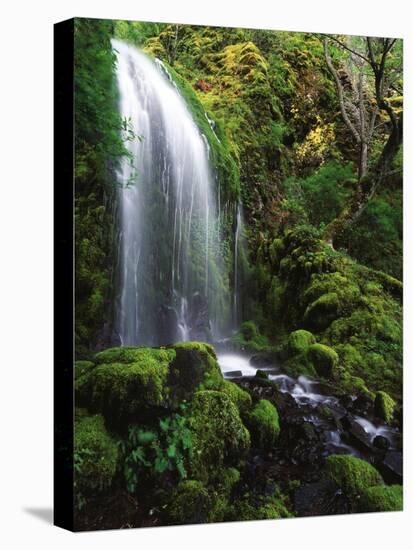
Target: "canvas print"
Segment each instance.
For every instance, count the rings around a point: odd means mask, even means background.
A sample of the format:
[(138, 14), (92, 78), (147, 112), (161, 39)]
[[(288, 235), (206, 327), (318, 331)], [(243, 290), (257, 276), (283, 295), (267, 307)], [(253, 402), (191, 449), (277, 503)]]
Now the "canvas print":
[(85, 530), (289, 518), (402, 510), (402, 154), (403, 72), (401, 39), (78, 18), (74, 19), (74, 217), (75, 317), (74, 529)]

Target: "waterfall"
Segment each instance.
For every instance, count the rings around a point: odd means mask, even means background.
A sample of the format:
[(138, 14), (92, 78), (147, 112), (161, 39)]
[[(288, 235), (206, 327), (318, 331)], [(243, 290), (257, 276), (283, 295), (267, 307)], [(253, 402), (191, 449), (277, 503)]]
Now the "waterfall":
[(239, 325), (240, 317), (240, 275), (239, 277), (240, 269), (240, 252), (242, 253), (243, 248), (242, 235), (243, 222), (242, 215), (242, 207), (241, 203), (238, 203), (236, 213), (236, 221), (234, 243), (234, 264), (233, 271), (234, 275), (233, 288), (233, 298), (232, 302), (233, 310), (233, 328), (237, 329)]
[(130, 155), (123, 158), (117, 174), (118, 183), (119, 229), (119, 262), (116, 328), (123, 345), (160, 345), (179, 340), (211, 340), (218, 337), (225, 327), (226, 309), (230, 310), (229, 271), (223, 256), (214, 175), (209, 164), (209, 144), (195, 123), (184, 101), (164, 64), (153, 60), (137, 49), (118, 40), (113, 40), (112, 44), (117, 57), (117, 78), (120, 114), (137, 137), (124, 141)]

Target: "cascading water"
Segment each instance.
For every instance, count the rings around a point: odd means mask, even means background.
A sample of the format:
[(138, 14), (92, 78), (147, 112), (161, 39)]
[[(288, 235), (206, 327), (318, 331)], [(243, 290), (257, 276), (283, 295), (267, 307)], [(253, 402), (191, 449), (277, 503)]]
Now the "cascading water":
[(219, 336), (226, 318), (226, 308), (230, 307), (228, 277), (221, 254), (218, 215), (215, 196), (215, 183), (209, 164), (209, 146), (205, 137), (201, 134), (169, 74), (161, 62), (155, 62), (135, 48), (117, 40), (113, 40), (112, 44), (117, 56), (117, 77), (119, 92), (119, 107), (122, 118), (139, 138), (126, 141), (129, 158), (124, 158), (118, 171), (119, 191), (119, 226), (120, 232), (119, 287), (116, 327), (123, 345), (160, 345), (179, 340), (197, 339), (208, 340)]
[(235, 235), (234, 244), (234, 274), (233, 297), (233, 325), (235, 329), (239, 326), (240, 313), (239, 292), (239, 251), (241, 244), (240, 239), (242, 228), (242, 213), (241, 206), (240, 202), (237, 206), (236, 221)]

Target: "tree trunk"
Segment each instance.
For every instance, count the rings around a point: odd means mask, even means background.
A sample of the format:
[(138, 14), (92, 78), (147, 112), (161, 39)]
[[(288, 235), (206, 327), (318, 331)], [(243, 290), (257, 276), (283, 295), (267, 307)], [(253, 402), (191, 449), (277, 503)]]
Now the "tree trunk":
[(375, 166), (360, 179), (355, 192), (339, 216), (326, 227), (324, 234), (324, 238), (327, 243), (333, 246), (336, 239), (341, 236), (346, 229), (358, 219), (375, 193), (378, 187), (386, 177), (390, 171), (391, 165), (402, 143), (402, 115), (394, 127)]

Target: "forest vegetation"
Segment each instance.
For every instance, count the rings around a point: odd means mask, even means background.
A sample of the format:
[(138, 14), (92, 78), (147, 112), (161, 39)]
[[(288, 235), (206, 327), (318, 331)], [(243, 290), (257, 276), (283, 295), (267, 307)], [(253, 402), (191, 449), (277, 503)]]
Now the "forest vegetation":
[[(163, 347), (121, 347), (111, 339), (116, 288), (117, 198), (116, 171), (122, 158), (128, 155), (127, 142), (141, 137), (119, 113), (115, 73), (117, 61), (110, 41), (116, 37), (163, 62), (211, 149), (210, 157), (219, 183), (220, 203), (242, 204), (244, 219), (240, 326), (230, 339), (231, 350), (250, 353), (263, 366), (269, 358), (279, 363), (289, 377), (305, 376), (321, 382), (349, 410), (402, 432), (402, 208), (403, 104), (402, 40), (395, 39), (119, 21), (75, 19), (75, 122), (76, 396), (75, 472), (76, 476), (76, 519), (79, 529), (276, 518), (328, 513), (398, 510), (402, 507), (402, 480), (383, 453), (363, 442), (362, 458), (343, 454), (304, 456), (293, 441), (313, 442), (319, 436), (306, 425), (292, 422), (289, 402), (262, 370), (252, 381), (223, 379), (213, 345), (202, 342), (173, 342)], [(341, 429), (359, 441), (358, 430), (342, 421)], [(319, 484), (311, 505), (305, 487)], [(319, 413), (330, 422), (333, 414), (325, 404)], [(228, 235), (236, 220), (227, 218)], [(293, 457), (289, 468), (284, 454)]]

